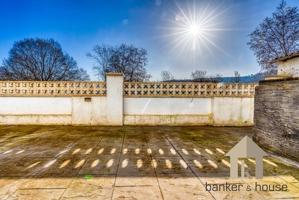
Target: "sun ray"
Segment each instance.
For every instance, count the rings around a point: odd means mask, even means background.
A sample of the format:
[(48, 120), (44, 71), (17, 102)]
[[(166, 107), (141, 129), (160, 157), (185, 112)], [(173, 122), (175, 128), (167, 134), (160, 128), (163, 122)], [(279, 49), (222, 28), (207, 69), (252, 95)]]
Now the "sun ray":
[(177, 11), (173, 18), (169, 20), (169, 25), (162, 28), (166, 31), (162, 37), (171, 40), (174, 52), (181, 53), (190, 51), (200, 53), (214, 53), (213, 48), (225, 55), (228, 56), (226, 52), (221, 48), (217, 42), (218, 37), (220, 32), (225, 32), (232, 31), (232, 29), (224, 27), (225, 25), (223, 18), (229, 8), (222, 8), (221, 5), (212, 7), (208, 5), (198, 5), (196, 1), (193, 1), (193, 4), (186, 5), (183, 7), (177, 3), (176, 4)]

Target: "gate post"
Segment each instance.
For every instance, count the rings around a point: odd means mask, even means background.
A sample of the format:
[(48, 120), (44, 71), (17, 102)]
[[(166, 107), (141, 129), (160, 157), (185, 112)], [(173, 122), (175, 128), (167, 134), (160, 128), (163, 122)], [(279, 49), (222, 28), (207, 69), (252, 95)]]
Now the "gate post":
[(106, 76), (106, 90), (107, 94), (106, 97), (106, 101), (107, 107), (106, 105), (107, 111), (106, 109), (108, 125), (112, 125), (121, 126), (123, 125), (123, 84), (124, 80), (123, 75), (122, 73), (107, 73)]

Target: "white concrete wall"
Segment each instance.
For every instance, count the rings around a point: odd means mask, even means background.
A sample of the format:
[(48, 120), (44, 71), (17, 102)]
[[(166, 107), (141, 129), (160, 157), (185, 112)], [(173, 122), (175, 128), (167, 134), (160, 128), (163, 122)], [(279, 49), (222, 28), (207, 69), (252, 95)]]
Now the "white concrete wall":
[(189, 98), (141, 98), (124, 98), (123, 93), (123, 75), (114, 73), (112, 74), (107, 74), (106, 81), (107, 96), (87, 97), (88, 98), (82, 97), (0, 97), (0, 124), (44, 124), (67, 125), (143, 125), (211, 125), (226, 126), (224, 125), (234, 126), (253, 125), (254, 102), (254, 98), (230, 97)]
[(106, 97), (93, 97), (91, 98), (91, 102), (86, 102), (84, 98), (82, 97), (74, 97), (76, 98), (72, 98), (72, 124), (75, 125), (112, 125), (107, 119), (107, 111), (106, 106), (107, 104)]
[(0, 97), (0, 124), (71, 124), (72, 104), (72, 98), (64, 97), (60, 98), (44, 97), (43, 98), (37, 97)]
[(207, 125), (211, 123), (211, 98), (124, 98), (124, 124), (131, 125)]
[(124, 98), (124, 114), (127, 115), (181, 115), (185, 114), (190, 115), (194, 115), (201, 114), (205, 115), (211, 113), (211, 98)]
[(36, 114), (45, 115), (57, 115), (62, 114), (67, 115), (71, 115), (72, 111), (72, 98), (68, 97), (55, 97), (57, 98), (49, 97), (41, 97), (43, 98), (37, 97), (1, 97), (0, 100), (0, 114), (3, 115), (32, 115)]
[(124, 124), (131, 125), (219, 125), (219, 126), (223, 125), (234, 126), (253, 125), (253, 114), (254, 98), (228, 97), (214, 97), (210, 98), (124, 98)]
[[(128, 98), (120, 99), (109, 106), (108, 98), (104, 97), (91, 97), (91, 101), (85, 101), (85, 97), (0, 97), (0, 124), (46, 124), (69, 125), (163, 125), (193, 125), (240, 126), (253, 125), (254, 98), (227, 97), (199, 98)], [(123, 112), (119, 108), (124, 108)], [(124, 101), (123, 104), (118, 101)]]
[(0, 97), (0, 124), (46, 124), (69, 125), (104, 125), (109, 124), (106, 117), (107, 116), (106, 109), (106, 97), (92, 97), (90, 102), (85, 102), (84, 97)]
[(213, 119), (213, 125), (224, 126), (222, 125), (231, 126), (240, 126), (253, 125), (254, 103), (254, 98), (236, 97), (215, 97), (214, 96), (212, 105)]

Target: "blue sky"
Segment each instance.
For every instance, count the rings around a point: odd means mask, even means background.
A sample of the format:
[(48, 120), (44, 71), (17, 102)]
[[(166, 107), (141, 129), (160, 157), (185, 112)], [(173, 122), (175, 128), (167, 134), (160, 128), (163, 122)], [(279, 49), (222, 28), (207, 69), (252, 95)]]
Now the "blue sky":
[[(189, 78), (192, 70), (206, 70), (210, 75), (219, 74), (226, 76), (232, 75), (236, 69), (243, 75), (257, 73), (260, 69), (253, 54), (246, 44), (249, 40), (248, 35), (263, 19), (274, 11), (280, 0), (193, 0), (188, 1), (178, 0), (96, 0), (83, 1), (79, 0), (1, 0), (0, 5), (0, 61), (8, 56), (8, 52), (15, 41), (30, 37), (53, 38), (60, 43), (64, 51), (71, 55), (77, 62), (79, 66), (87, 70), (93, 80), (98, 80), (92, 68), (94, 64), (86, 55), (92, 49), (95, 44), (104, 44), (117, 45), (123, 43), (131, 44), (147, 49), (149, 62), (146, 69), (153, 76), (152, 80), (159, 80), (161, 70), (170, 70), (176, 78)], [(176, 20), (181, 10), (188, 12), (189, 8), (195, 8), (198, 13), (203, 12), (203, 8), (207, 9), (204, 13), (213, 13), (218, 16), (213, 19), (213, 26), (220, 29), (208, 39), (213, 43), (206, 42), (206, 46), (199, 44), (198, 49), (193, 49), (185, 45), (185, 41), (178, 41), (176, 36), (170, 36), (176, 26)], [(287, 4), (291, 6), (299, 6), (298, 0), (287, 0)]]

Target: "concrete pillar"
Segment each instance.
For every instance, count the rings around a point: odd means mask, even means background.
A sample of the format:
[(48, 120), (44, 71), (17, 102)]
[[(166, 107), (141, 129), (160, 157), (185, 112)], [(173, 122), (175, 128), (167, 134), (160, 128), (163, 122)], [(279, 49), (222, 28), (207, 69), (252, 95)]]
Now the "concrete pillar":
[(123, 125), (123, 81), (124, 83), (123, 75), (120, 73), (107, 73), (106, 76), (106, 82), (107, 96), (106, 94), (107, 100), (106, 98), (107, 106), (107, 117), (108, 125), (112, 125), (121, 126)]

